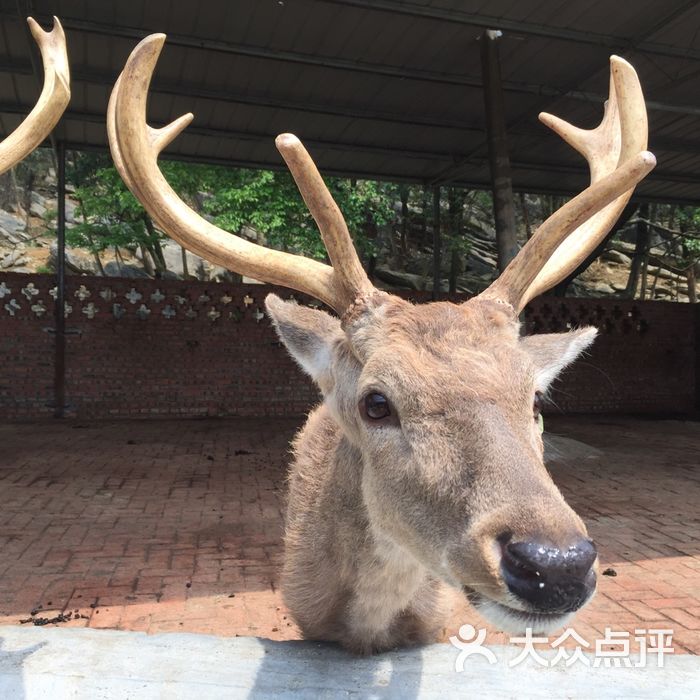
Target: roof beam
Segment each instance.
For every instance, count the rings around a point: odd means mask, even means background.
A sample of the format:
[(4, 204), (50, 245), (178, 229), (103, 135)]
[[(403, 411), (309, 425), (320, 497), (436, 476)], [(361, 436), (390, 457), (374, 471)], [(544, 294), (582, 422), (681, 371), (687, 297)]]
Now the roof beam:
[[(656, 55), (700, 61), (700, 51), (691, 47), (678, 47), (646, 41), (635, 46), (636, 37), (627, 38), (560, 27), (553, 27), (541, 24), (470, 12), (389, 0), (319, 0), (323, 2), (377, 11), (382, 11), (426, 19), (430, 19), (472, 26), (487, 29), (500, 29), (515, 33), (568, 41), (603, 47), (610, 50), (622, 51), (637, 50)], [(697, 0), (690, 0), (661, 21), (667, 24), (698, 4)], [(644, 37), (649, 36), (652, 32), (645, 32)]]
[[(421, 150), (401, 148), (397, 149), (369, 144), (347, 143), (326, 141), (309, 137), (302, 137), (305, 144), (313, 148), (368, 153), (386, 157), (402, 157), (423, 160), (439, 160), (451, 162), (460, 157), (462, 153), (428, 150)], [(265, 142), (272, 148), (277, 134), (254, 132), (245, 132), (227, 129), (222, 129), (207, 127), (190, 126), (183, 134), (193, 136), (212, 138), (222, 141), (233, 140), (244, 141)], [(106, 116), (100, 113), (66, 111), (61, 119), (65, 120), (104, 125)], [(31, 106), (18, 106), (14, 104), (0, 103), (0, 114), (23, 115), (30, 110)]]
[[(233, 159), (213, 156), (195, 156), (163, 153), (162, 159), (226, 167), (235, 167), (287, 171), (286, 166), (282, 163)], [(324, 176), (386, 181), (400, 183), (408, 183), (425, 186), (428, 179), (415, 176), (407, 176), (404, 172), (343, 170), (323, 167)], [(696, 197), (677, 197), (667, 196), (663, 198), (646, 196), (635, 191), (632, 202), (655, 202), (689, 204), (697, 205), (700, 201), (700, 187)], [(562, 196), (574, 196), (577, 192), (567, 188), (525, 187), (516, 181), (514, 185), (514, 191), (530, 194), (544, 194)], [(484, 178), (472, 177), (459, 179), (452, 184), (456, 186), (480, 190), (487, 190), (489, 186), (486, 170), (484, 168)], [(70, 150), (79, 150), (105, 152), (106, 146), (84, 144), (66, 141), (66, 148)], [(519, 169), (539, 171), (548, 167), (541, 164), (517, 163)], [(576, 174), (584, 178), (589, 174), (582, 169), (578, 171), (571, 167), (568, 174)], [(697, 180), (675, 180), (682, 184), (700, 185)]]
[[(351, 153), (355, 152), (386, 157), (403, 157), (434, 161), (449, 161), (459, 157), (459, 154), (431, 151), (400, 149), (396, 150), (369, 144), (343, 143), (331, 142), (310, 138), (303, 141), (312, 148), (338, 150)], [(268, 144), (272, 147), (275, 135), (259, 133), (233, 131), (199, 127), (189, 127), (183, 134), (214, 138), (218, 140), (234, 140)], [(584, 167), (545, 162), (530, 162), (513, 160), (512, 165), (513, 170), (528, 170), (540, 172), (556, 172), (564, 174), (576, 175), (588, 178), (588, 170)], [(669, 171), (661, 171), (655, 170), (645, 179), (700, 185), (697, 176)], [(104, 125), (104, 115), (94, 113), (67, 111), (64, 115), (63, 120)], [(0, 114), (24, 115), (26, 108), (0, 103)], [(486, 158), (473, 157), (466, 161), (461, 161), (465, 167), (487, 168)], [(173, 152), (170, 157), (177, 159), (181, 156)], [(230, 158), (222, 161), (230, 163)]]
[[(168, 33), (167, 45), (246, 56), (266, 60), (296, 63), (300, 64), (416, 81), (469, 87), (480, 90), (484, 88), (481, 79), (471, 76), (395, 66), (389, 66), (361, 61), (289, 51), (272, 50), (262, 47), (203, 39)], [(557, 98), (564, 98), (589, 102), (603, 102), (607, 97), (597, 93), (559, 88), (540, 84), (505, 80), (502, 87), (507, 91)], [(73, 18), (62, 18), (62, 24), (66, 29), (140, 41), (149, 30), (101, 23)], [(18, 19), (15, 14), (0, 11), (0, 17)], [(37, 13), (37, 17), (48, 23), (52, 18)], [(655, 103), (654, 109), (666, 110), (664, 103)], [(673, 111), (685, 108), (681, 105), (673, 105)], [(344, 0), (321, 0), (327, 2), (341, 2)], [(700, 49), (696, 55), (700, 61)]]
[[(245, 95), (194, 86), (166, 82), (155, 78), (152, 91), (179, 96), (186, 94), (201, 98), (317, 113), (400, 123), (417, 124), (439, 128), (457, 128), (470, 131), (470, 127), (455, 120), (446, 120), (359, 109), (344, 106), (336, 108), (325, 105), (316, 105), (306, 102), (301, 103), (273, 98)], [(607, 99), (606, 95), (577, 89), (565, 90), (540, 84), (511, 81), (503, 81), (503, 90), (508, 91), (558, 99), (567, 99), (589, 103), (601, 104)], [(646, 100), (648, 110), (700, 116), (700, 107)], [(81, 81), (110, 86), (114, 83), (114, 77), (98, 74), (85, 67), (72, 67), (71, 71), (75, 81)], [(5, 57), (0, 59), (0, 72), (20, 74), (30, 74), (31, 68), (26, 64)], [(482, 91), (484, 85), (480, 79), (454, 75), (450, 83)], [(431, 78), (414, 76), (415, 71), (397, 73), (395, 77), (422, 80), (433, 82)], [(319, 60), (320, 65), (326, 65), (326, 58)], [(270, 59), (280, 60), (276, 53)], [(417, 71), (422, 75), (427, 72)]]
[[(250, 45), (169, 33), (167, 37), (167, 45), (263, 59), (294, 63), (398, 78), (458, 85), (470, 84), (471, 79), (463, 76), (434, 71), (413, 69), (375, 64), (361, 61), (260, 47)], [(139, 41), (153, 29), (122, 26), (62, 16), (61, 21), (65, 29)], [(17, 19), (17, 14), (5, 11), (0, 13), (2, 17)], [(35, 17), (47, 22), (51, 20), (50, 16), (35, 13)]]
[[(344, 105), (335, 107), (329, 104), (315, 104), (307, 101), (299, 102), (292, 100), (204, 87), (200, 85), (177, 83), (156, 78), (150, 87), (149, 94), (160, 94), (177, 97), (189, 96), (201, 99), (302, 112), (330, 116), (418, 126), (482, 132), (481, 127), (471, 127), (458, 120), (443, 119), (373, 110), (368, 110)], [(82, 82), (111, 88), (115, 82), (113, 77), (95, 71), (88, 68), (78, 66), (70, 68), (74, 83)], [(0, 56), (0, 73), (4, 72), (14, 75), (29, 75), (32, 71), (30, 64)]]

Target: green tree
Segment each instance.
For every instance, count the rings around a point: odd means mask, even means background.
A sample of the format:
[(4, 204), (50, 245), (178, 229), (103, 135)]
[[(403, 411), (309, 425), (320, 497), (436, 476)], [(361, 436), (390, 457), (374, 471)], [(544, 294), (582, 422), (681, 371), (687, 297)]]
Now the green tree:
[[(246, 225), (264, 236), (266, 244), (276, 248), (306, 255), (321, 260), (326, 258), (326, 252), (316, 226), (292, 178), (288, 173), (265, 170), (231, 169), (217, 168), (208, 176), (209, 195), (204, 204), (205, 211), (212, 215), (216, 224), (228, 231), (239, 233)], [(368, 259), (376, 255), (379, 249), (377, 230), (391, 223), (396, 219), (393, 205), (398, 198), (398, 189), (394, 185), (365, 180), (355, 181), (339, 178), (327, 178), (328, 187), (343, 213), (361, 256)]]
[[(221, 228), (239, 235), (246, 226), (261, 234), (266, 245), (320, 259), (326, 259), (326, 252), (317, 228), (291, 176), (285, 172), (189, 164), (167, 160), (160, 163), (162, 172), (175, 191), (193, 208), (214, 221)], [(118, 255), (119, 249), (141, 249), (145, 270), (151, 274), (166, 270), (160, 241), (165, 237), (124, 184), (107, 155), (91, 153), (73, 152), (69, 160), (67, 179), (73, 186), (80, 216), (78, 223), (67, 231), (67, 243), (91, 250), (99, 269), (103, 272), (99, 253), (110, 248)], [(391, 184), (362, 180), (356, 181), (340, 178), (328, 178), (327, 183), (345, 217), (360, 254), (370, 265), (385, 245), (381, 233), (396, 220), (395, 205), (399, 197), (397, 187)]]

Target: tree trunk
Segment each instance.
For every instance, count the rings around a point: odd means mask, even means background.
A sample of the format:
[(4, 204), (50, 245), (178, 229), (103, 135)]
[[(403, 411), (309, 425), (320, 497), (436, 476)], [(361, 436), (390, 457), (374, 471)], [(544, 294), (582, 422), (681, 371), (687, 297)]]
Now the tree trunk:
[(98, 252), (95, 250), (93, 250), (93, 258), (100, 275), (101, 276), (106, 276), (102, 262)]
[(183, 279), (188, 279), (189, 277), (188, 265), (187, 256), (187, 250), (182, 246), (180, 246), (181, 250), (181, 257), (183, 273)]
[(669, 211), (668, 224), (668, 228), (671, 229), (673, 228), (673, 224), (677, 207), (677, 205), (673, 204), (672, 206), (671, 204)]
[(421, 243), (424, 247), (426, 244), (428, 221), (428, 207), (429, 199), (428, 201), (429, 192), (427, 187), (423, 187), (422, 206), (422, 216), (423, 216), (421, 232)]
[[(643, 221), (637, 221), (637, 229), (636, 244), (630, 272), (625, 292), (626, 297), (633, 299), (635, 296), (639, 280), (640, 271), (647, 257), (648, 253), (650, 237), (650, 227)], [(639, 215), (640, 219), (648, 220), (649, 214), (649, 204), (641, 204), (639, 210)]]
[(166, 271), (166, 267), (163, 254), (158, 235), (152, 221), (148, 215), (144, 214), (143, 218), (150, 242), (149, 250), (152, 255), (153, 262), (157, 275), (162, 275), (162, 273)]
[(652, 301), (655, 297), (658, 282), (660, 274), (661, 268), (660, 266), (657, 266), (650, 294), (650, 298)]
[(528, 212), (524, 193), (519, 193), (519, 199), (522, 215), (526, 233), (526, 239), (529, 240), (532, 235), (532, 230)]
[(14, 168), (0, 175), (0, 208), (8, 211), (17, 212), (22, 209), (19, 189), (17, 185)]
[(687, 277), (688, 291), (689, 302), (694, 304), (697, 303), (696, 278), (696, 272), (695, 268), (697, 263), (693, 262), (687, 269), (686, 273)]
[(451, 251), (450, 256), (449, 285), (449, 293), (454, 295), (457, 291), (457, 278), (461, 267), (460, 252), (460, 240), (462, 233), (462, 224), (465, 194), (463, 190), (452, 187), (449, 187), (448, 194), (449, 234)]
[(408, 214), (409, 216), (408, 204), (409, 188), (405, 185), (400, 187), (401, 213), (401, 222), (400, 245), (400, 265), (402, 269), (405, 268), (406, 261), (408, 253)]
[(644, 257), (641, 278), (640, 299), (645, 300), (647, 296), (648, 276), (648, 255), (645, 255)]
[(441, 277), (441, 225), (440, 208), (441, 188), (438, 186), (433, 188), (433, 284), (432, 299), (437, 301), (440, 297)]
[(29, 221), (31, 210), (31, 205), (32, 193), (36, 177), (35, 172), (32, 170), (29, 171), (25, 185), (23, 206), (25, 211), (25, 223), (28, 229), (29, 227)]
[(151, 259), (151, 255), (149, 251), (142, 242), (139, 246), (141, 251), (142, 261), (143, 266), (145, 271), (149, 276), (154, 277), (154, 270), (153, 265)]
[(77, 199), (78, 205), (85, 228), (85, 234), (90, 246), (96, 266), (101, 276), (106, 276), (97, 248), (98, 248), (89, 232), (88, 218), (87, 217), (83, 201), (79, 199)]
[(499, 55), (499, 44), (500, 32), (488, 30), (480, 36), (482, 77), (485, 108), (487, 137), (496, 234), (498, 268), (502, 272), (518, 252), (515, 218), (515, 208), (512, 188), (511, 169), (507, 143), (507, 131)]

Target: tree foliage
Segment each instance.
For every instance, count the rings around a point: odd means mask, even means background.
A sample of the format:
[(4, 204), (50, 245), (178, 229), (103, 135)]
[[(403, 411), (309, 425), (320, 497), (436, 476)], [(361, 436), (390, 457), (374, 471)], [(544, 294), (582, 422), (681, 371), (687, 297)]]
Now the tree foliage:
[[(247, 226), (262, 235), (267, 245), (321, 259), (326, 258), (326, 252), (314, 221), (308, 211), (291, 176), (284, 172), (187, 164), (173, 161), (163, 161), (160, 168), (171, 185), (189, 205), (211, 219), (218, 226), (237, 235)], [(141, 206), (127, 189), (106, 155), (72, 153), (66, 179), (74, 186), (73, 197), (78, 203), (81, 220), (66, 233), (70, 245), (84, 247), (96, 253), (111, 247), (135, 248), (143, 245), (148, 251), (157, 251), (159, 240), (164, 236), (153, 225)], [(394, 222), (397, 187), (386, 183), (329, 178), (328, 185), (344, 215), (361, 255), (376, 255), (378, 248), (376, 230)]]
[[(164, 160), (159, 166), (175, 191), (194, 209), (220, 227), (234, 234), (251, 237), (267, 246), (324, 260), (327, 254), (316, 225), (288, 171), (255, 170), (193, 164)], [(429, 279), (433, 268), (433, 190), (429, 187), (331, 177), (325, 179), (345, 218), (361, 258), (372, 275), (378, 259), (394, 270), (400, 270)], [(67, 244), (91, 250), (101, 271), (100, 252), (113, 248), (118, 260), (122, 250), (138, 251), (149, 275), (166, 270), (161, 243), (165, 237), (123, 183), (107, 154), (75, 152), (69, 154), (67, 177), (73, 202), (77, 203), (75, 222), (67, 231)], [(647, 276), (647, 268), (664, 268), (680, 278), (687, 276), (690, 297), (700, 268), (700, 207), (654, 204), (647, 214), (639, 210), (615, 235), (617, 239), (637, 240), (627, 294), (654, 295), (659, 275), (656, 271)], [(493, 218), (491, 194), (484, 191), (445, 186), (441, 188), (442, 277), (448, 276), (450, 289), (465, 288), (458, 278), (470, 271), (484, 279), (484, 255), (488, 266), (489, 241), (493, 239)], [(560, 196), (520, 195), (518, 221), (521, 243), (545, 218), (564, 203)], [(50, 178), (51, 158), (40, 154), (13, 175), (30, 193), (35, 184)], [(49, 210), (47, 219), (56, 215)], [(619, 245), (610, 240), (607, 246)]]

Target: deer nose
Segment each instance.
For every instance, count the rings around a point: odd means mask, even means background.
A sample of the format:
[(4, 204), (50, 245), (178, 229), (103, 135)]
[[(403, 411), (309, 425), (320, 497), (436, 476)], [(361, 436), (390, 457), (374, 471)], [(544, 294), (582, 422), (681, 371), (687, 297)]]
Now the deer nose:
[(592, 594), (596, 585), (596, 575), (592, 568), (597, 556), (597, 550), (593, 542), (587, 539), (581, 539), (566, 547), (562, 548), (534, 541), (502, 543), (501, 574), (510, 592), (538, 611), (564, 613), (579, 610)]

